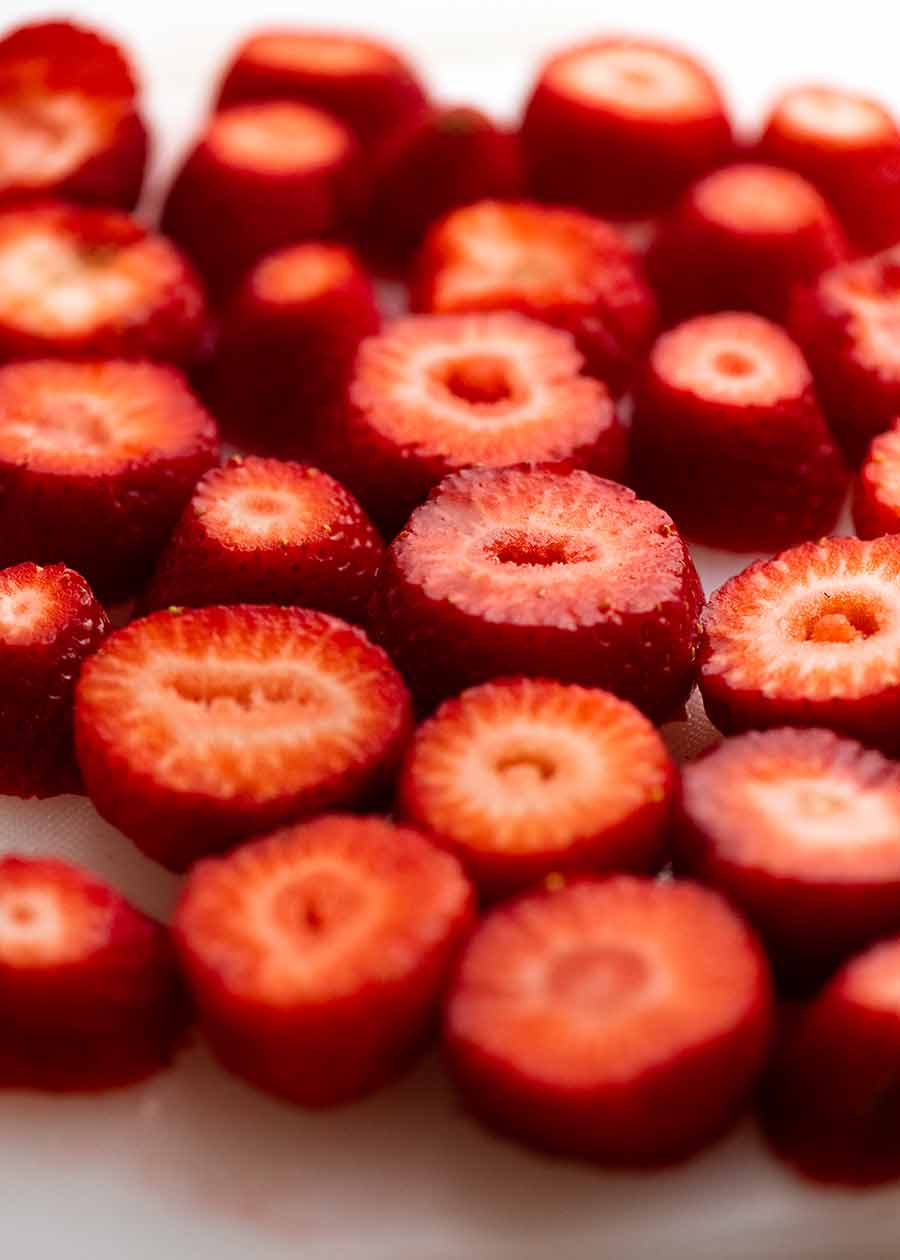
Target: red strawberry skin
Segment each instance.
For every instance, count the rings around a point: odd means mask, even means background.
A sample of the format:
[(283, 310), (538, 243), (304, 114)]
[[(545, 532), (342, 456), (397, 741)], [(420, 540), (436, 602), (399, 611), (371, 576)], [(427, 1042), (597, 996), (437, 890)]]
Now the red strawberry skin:
[(319, 609), (353, 621), (361, 621), (373, 588), (383, 552), (383, 542), (357, 502), (339, 483), (315, 467), (253, 457), (237, 458), (224, 467), (212, 470), (200, 480), (158, 563), (142, 605), (147, 611), (176, 605), (200, 607), (215, 604), (285, 604)]
[[(127, 1085), (143, 1079), (168, 1065), (184, 1039), (189, 1012), (167, 931), (92, 876), (56, 860), (3, 857), (0, 862), (0, 1012), (5, 1034), (0, 1045), (0, 1088), (54, 1091), (94, 1091)], [(43, 948), (21, 939), (21, 923), (40, 925), (41, 915), (60, 917), (62, 938)]]
[[(370, 630), (399, 666), (424, 710), (467, 687), (510, 673), (547, 677), (607, 689), (662, 719), (684, 702), (692, 683), (702, 587), (684, 543), (663, 511), (636, 499), (630, 490), (579, 470), (567, 473), (536, 469), (468, 470), (445, 479), (389, 548), (369, 612)], [(595, 569), (595, 557), (620, 547), (628, 535), (623, 564), (614, 571)], [(576, 524), (586, 550), (568, 549)]]
[[(201, 861), (191, 873), (176, 911), (174, 932), (182, 963), (198, 1005), (202, 1028), (223, 1065), (263, 1090), (308, 1107), (329, 1107), (370, 1092), (399, 1074), (426, 1040), (450, 964), (472, 923), (474, 897), (455, 859), (431, 846), (416, 832), (378, 819), (330, 815), (250, 842), (224, 859)], [(281, 891), (255, 913), (271, 917), (269, 940), (258, 938), (235, 918), (235, 906), (252, 905), (256, 887), (264, 897), (268, 872), (281, 875)], [(285, 991), (261, 984), (259, 973), (283, 965)], [(361, 918), (357, 945), (340, 940), (353, 926), (354, 909)], [(290, 984), (292, 954), (299, 953), (296, 984)], [(288, 918), (289, 897), (305, 917)], [(236, 899), (228, 884), (240, 877), (244, 884)], [(230, 956), (243, 965), (239, 972), (225, 969)], [(272, 957), (272, 940), (280, 944), (280, 957)], [(312, 974), (304, 986), (304, 962)]]
[(42, 797), (79, 790), (80, 780), (74, 756), (72, 721), (74, 687), (82, 661), (96, 649), (109, 629), (108, 617), (81, 576), (60, 564), (43, 569), (30, 562), (0, 571), (0, 792), (23, 797)]
[[(426, 107), (426, 95), (411, 66), (394, 50), (369, 38), (319, 30), (284, 29), (259, 31), (244, 42), (228, 67), (219, 91), (217, 109), (248, 101), (287, 99), (304, 101), (339, 117), (366, 146), (375, 143)], [(279, 47), (282, 55), (271, 55)], [(296, 56), (290, 54), (295, 44)]]
[(854, 484), (853, 519), (858, 537), (869, 539), (883, 535), (900, 533), (900, 421), (895, 421), (890, 429), (874, 438)]

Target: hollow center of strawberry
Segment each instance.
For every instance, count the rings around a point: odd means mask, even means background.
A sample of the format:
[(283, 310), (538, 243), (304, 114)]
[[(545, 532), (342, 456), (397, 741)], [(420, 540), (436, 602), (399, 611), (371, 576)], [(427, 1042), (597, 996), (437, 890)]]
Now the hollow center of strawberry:
[(278, 892), (272, 908), (275, 920), (293, 941), (306, 949), (322, 942), (356, 917), (364, 903), (360, 889), (341, 871), (324, 866), (310, 871)]
[(752, 374), (756, 367), (754, 360), (747, 355), (735, 350), (723, 350), (715, 357), (715, 369), (723, 375), (736, 378), (744, 377)]
[(546, 782), (553, 778), (557, 771), (557, 765), (551, 758), (542, 753), (533, 751), (514, 751), (502, 755), (495, 763), (495, 769), (507, 787), (524, 788)]
[(648, 963), (637, 952), (621, 945), (587, 945), (569, 950), (556, 957), (549, 967), (546, 979), (547, 989), (554, 999), (568, 1007), (593, 1012), (615, 1008), (631, 998), (647, 984), (649, 977)]
[(878, 632), (880, 628), (879, 620), (874, 611), (861, 600), (839, 596), (825, 596), (806, 617), (804, 637), (809, 641), (823, 643), (848, 644), (861, 641)]
[(293, 671), (275, 669), (270, 667), (256, 670), (217, 668), (207, 669), (193, 668), (173, 672), (166, 681), (168, 688), (181, 700), (206, 711), (224, 711), (237, 709), (246, 712), (273, 708), (312, 710), (323, 702), (322, 694), (307, 678)]
[(472, 355), (461, 359), (446, 361), (436, 372), (436, 378), (451, 395), (465, 403), (491, 406), (510, 401), (517, 393), (508, 362), (498, 356), (488, 355)]
[(591, 558), (586, 549), (564, 537), (509, 531), (499, 535), (487, 550), (488, 555), (500, 563), (521, 566), (548, 566), (581, 562)]

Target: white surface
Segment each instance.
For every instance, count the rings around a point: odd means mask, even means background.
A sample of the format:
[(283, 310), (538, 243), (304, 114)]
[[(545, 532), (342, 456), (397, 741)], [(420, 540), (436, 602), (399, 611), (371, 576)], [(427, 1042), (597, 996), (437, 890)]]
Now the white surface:
[[(462, 1115), (433, 1058), (406, 1081), (363, 1104), (313, 1116), (263, 1098), (221, 1072), (195, 1047), (168, 1073), (143, 1086), (98, 1098), (56, 1098), (14, 1093), (0, 1096), (0, 1254), (39, 1260), (176, 1260), (548, 1260), (895, 1260), (900, 1254), (900, 1190), (829, 1194), (801, 1184), (767, 1156), (749, 1124), (717, 1147), (679, 1170), (653, 1175), (618, 1175), (538, 1157), (486, 1135)], [(362, 0), (274, 7), (264, 12), (247, 0), (200, 0), (189, 7), (172, 0), (111, 0), (80, 5), (78, 16), (101, 22), (125, 37), (144, 70), (151, 118), (164, 137), (158, 173), (186, 139), (209, 95), (213, 77), (235, 36), (262, 18), (360, 26), (394, 38), (416, 55), (437, 92), (449, 99), (478, 101), (513, 118), (540, 56), (551, 47), (599, 29), (605, 14), (579, 0)], [(900, 108), (889, 6), (864, 0), (843, 7), (759, 0), (749, 5), (632, 0), (626, 11), (630, 30), (675, 38), (709, 58), (725, 80), (741, 116), (751, 120), (783, 82), (816, 79), (865, 88)], [(46, 803), (0, 801), (0, 849), (65, 855), (109, 878), (146, 909), (165, 915), (177, 883), (141, 857), (79, 798)], [(736, 566), (732, 558), (698, 555), (708, 590)], [(34, 6), (0, 0), (0, 20), (10, 23), (35, 16)]]

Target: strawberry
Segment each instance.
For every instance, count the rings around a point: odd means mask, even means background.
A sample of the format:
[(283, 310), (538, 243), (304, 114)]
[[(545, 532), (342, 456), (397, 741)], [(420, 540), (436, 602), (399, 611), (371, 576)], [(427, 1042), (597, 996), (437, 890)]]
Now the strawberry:
[(843, 264), (827, 271), (816, 284), (802, 289), (793, 296), (790, 331), (803, 348), (815, 376), (817, 389), (830, 424), (852, 462), (861, 462), (873, 437), (890, 427), (900, 410), (900, 246), (879, 255)]
[(299, 605), (329, 612), (353, 621), (360, 620), (373, 587), (384, 545), (356, 500), (338, 482), (311, 466), (255, 457), (235, 458), (226, 467), (213, 469), (201, 479), (158, 564), (143, 605), (148, 609), (180, 605), (196, 606), (245, 603)]
[(64, 197), (75, 202), (134, 208), (140, 194), (148, 148), (147, 133), (135, 103), (136, 86), (131, 69), (121, 50), (99, 33), (65, 22), (41, 22), (18, 28), (0, 40), (0, 204), (37, 195)]
[(363, 241), (368, 252), (382, 268), (404, 267), (411, 254), (419, 247), (429, 226), (451, 209), (486, 198), (514, 198), (522, 192), (522, 175), (517, 137), (477, 109), (463, 105), (441, 105), (416, 113), (386, 139), (373, 156), (371, 199), (363, 223)]
[(471, 1109), (493, 1127), (543, 1149), (612, 1164), (651, 1165), (682, 1159), (721, 1134), (735, 1118), (764, 1059), (770, 1038), (772, 999), (767, 965), (752, 933), (721, 897), (690, 883), (660, 883), (623, 875), (600, 881), (581, 879), (558, 891), (533, 893), (492, 912), (473, 936), (462, 957), (447, 1001), (445, 1035), (452, 1071)]
[(881, 104), (865, 96), (839, 89), (814, 85), (794, 88), (784, 93), (773, 106), (756, 148), (761, 160), (795, 170), (813, 183), (835, 207), (852, 239), (865, 250), (877, 250), (900, 240), (900, 131), (894, 118)]
[(214, 420), (196, 403), (179, 372), (168, 366), (110, 360), (75, 363), (41, 360), (0, 367), (0, 565), (33, 559), (41, 563), (67, 562), (107, 597), (119, 597), (135, 590), (146, 577), (198, 479), (216, 460), (217, 438)]
[(202, 289), (193, 269), (169, 241), (149, 233), (129, 216), (113, 210), (76, 207), (59, 202), (0, 210), (0, 361), (22, 358), (65, 357), (110, 357), (147, 358), (189, 364), (197, 357), (206, 333), (206, 307)]
[(446, 702), (417, 731), (401, 772), (398, 790), (398, 812), (458, 855), (483, 893), (490, 897), (507, 894), (560, 871), (654, 871), (662, 864), (674, 777), (672, 762), (661, 739), (649, 721), (630, 704), (606, 692), (547, 680), (511, 678), (490, 681)]
[(885, 534), (900, 534), (900, 418), (891, 428), (874, 439), (856, 480), (854, 489), (853, 518), (857, 534), (863, 538), (875, 538)]
[(844, 498), (848, 480), (843, 461), (826, 425), (814, 393), (812, 376), (798, 347), (780, 328), (751, 313), (724, 313), (696, 317), (661, 336), (654, 346), (637, 391), (631, 434), (632, 483), (646, 496), (670, 512), (685, 535), (712, 546), (751, 551), (772, 551), (808, 537), (818, 537), (834, 526)]
[(557, 53), (543, 66), (522, 120), (522, 142), (531, 191), (543, 200), (577, 206), (592, 213), (618, 218), (646, 218), (670, 204), (691, 180), (727, 160), (733, 148), (732, 131), (718, 86), (703, 67), (683, 52), (658, 43), (634, 39), (606, 38), (580, 44)]
[(0, 1049), (0, 1088), (27, 1088), (58, 1091), (103, 1089), (131, 1084), (168, 1065), (184, 1038), (188, 1011), (167, 932), (95, 877), (58, 860), (0, 857)]
[(30, 562), (0, 571), (0, 790), (5, 794), (42, 797), (79, 789), (79, 778), (74, 758), (72, 723), (74, 687), (81, 661), (95, 650), (110, 627), (105, 613), (81, 576), (59, 564), (44, 569)]
[(395, 533), (444, 475), (464, 467), (567, 461), (605, 476), (619, 477), (625, 465), (625, 430), (605, 386), (580, 374), (582, 360), (570, 335), (512, 312), (412, 317), (393, 322), (381, 336), (367, 339), (361, 346), (349, 390), (349, 404), (335, 419), (320, 448), (321, 461), (350, 486), (387, 533)]
[(297, 28), (263, 29), (246, 39), (238, 49), (226, 71), (219, 92), (217, 108), (250, 101), (278, 99), (298, 100), (319, 107), (340, 119), (365, 146), (381, 141), (388, 133), (426, 107), (425, 92), (413, 68), (397, 51), (371, 38), (350, 33)]
[(605, 382), (616, 395), (624, 391), (654, 332), (657, 306), (636, 254), (614, 227), (578, 212), (523, 202), (482, 201), (451, 212), (430, 230), (419, 256), (412, 297), (415, 310), (445, 314), (464, 311), (514, 310), (570, 332), (585, 360), (585, 370)]
[(761, 935), (782, 972), (794, 978), (820, 977), (848, 955), (886, 932), (900, 930), (900, 767), (879, 753), (825, 730), (784, 728), (735, 736), (682, 769), (682, 795), (676, 817), (675, 844), (679, 867), (717, 888), (745, 913)]
[(268, 1092), (307, 1106), (327, 1107), (374, 1090), (405, 1067), (426, 1038), (449, 966), (473, 917), (473, 894), (457, 862), (412, 830), (380, 819), (330, 815), (253, 841), (224, 858), (200, 862), (190, 874), (175, 914), (175, 938), (210, 1046), (226, 1067)]
[(225, 849), (253, 833), (333, 806), (352, 803), (378, 788), (397, 762), (410, 726), (410, 705), (404, 684), (384, 654), (357, 629), (331, 616), (306, 609), (245, 605), (159, 612), (113, 633), (83, 668), (76, 693), (76, 747), (85, 785), (99, 813), (156, 860), (174, 870), (183, 870), (200, 856)]
[(810, 183), (795, 173), (770, 166), (746, 162), (724, 167), (694, 184), (662, 224), (646, 257), (647, 271), (659, 294), (666, 319), (673, 322), (698, 313), (721, 310), (748, 310), (784, 323), (793, 286), (815, 281), (821, 272), (849, 256), (849, 245), (831, 207)]
[(765, 1131), (776, 1152), (803, 1175), (818, 1182), (858, 1186), (873, 1185), (900, 1177), (900, 1001), (900, 937), (878, 943), (849, 961), (814, 1000), (789, 1020), (762, 1095), (762, 1118)]
[(608, 689), (662, 719), (684, 701), (691, 687), (702, 590), (687, 548), (666, 514), (623, 487), (580, 470), (514, 469), (473, 469), (446, 478), (389, 548), (370, 609), (370, 628), (401, 667), (423, 709), (474, 684), (505, 674), (541, 676)]
[(317, 109), (294, 101), (274, 101), (235, 105), (215, 115), (184, 160), (167, 195), (162, 215), (162, 226), (192, 258), (215, 296), (222, 299), (253, 264), (266, 254), (306, 238), (330, 235), (346, 227), (357, 211), (362, 188), (361, 155), (355, 138), (339, 120)]
[(725, 732), (785, 725), (829, 727), (889, 753), (900, 752), (900, 536), (865, 541), (841, 537), (800, 544), (768, 560), (756, 562), (724, 584), (709, 600), (704, 616), (699, 679), (707, 712), (717, 727)]
[(206, 396), (225, 433), (241, 445), (265, 453), (296, 456), (309, 449), (316, 429), (327, 426), (344, 400), (356, 352), (363, 338), (380, 330), (380, 318), (372, 283), (352, 251), (334, 243), (308, 242), (269, 255), (250, 270), (223, 312), (217, 345), (209, 369)]

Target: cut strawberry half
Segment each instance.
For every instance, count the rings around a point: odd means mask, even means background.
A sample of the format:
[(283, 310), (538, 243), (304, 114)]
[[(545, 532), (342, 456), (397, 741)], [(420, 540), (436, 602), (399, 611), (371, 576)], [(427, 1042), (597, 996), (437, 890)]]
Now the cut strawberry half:
[(882, 249), (900, 239), (900, 132), (893, 117), (878, 101), (841, 89), (814, 85), (794, 88), (783, 94), (773, 107), (756, 148), (762, 160), (797, 171), (814, 184), (836, 208), (853, 240), (865, 250)]
[(746, 914), (766, 942), (781, 972), (792, 979), (819, 978), (844, 958), (886, 933), (900, 930), (900, 767), (877, 752), (821, 729), (797, 730), (786, 728), (736, 736), (682, 769), (682, 795), (675, 828), (678, 865), (719, 890)]
[(344, 402), (359, 342), (380, 329), (380, 317), (371, 280), (352, 251), (334, 243), (308, 242), (270, 254), (250, 270), (223, 312), (217, 343), (208, 374), (206, 392), (225, 433), (242, 446), (268, 454), (299, 457), (311, 450), (318, 430), (326, 429)]
[(848, 474), (816, 401), (812, 377), (799, 348), (780, 328), (751, 313), (725, 313), (697, 317), (664, 334), (655, 344), (637, 391), (631, 435), (632, 481), (645, 496), (668, 510), (686, 535), (708, 545), (746, 551), (773, 551), (806, 538), (820, 537), (834, 526), (847, 489)]
[(105, 596), (117, 597), (134, 592), (145, 579), (188, 499), (195, 481), (217, 461), (217, 435), (214, 420), (199, 406), (176, 369), (161, 365), (113, 361), (71, 363), (46, 360), (6, 365), (0, 372), (0, 565), (32, 559), (42, 563), (67, 562)]
[(349, 392), (349, 404), (323, 437), (321, 458), (355, 493), (388, 534), (395, 533), (441, 478), (460, 467), (567, 462), (615, 479), (625, 465), (625, 429), (604, 385), (579, 373), (583, 363), (571, 336), (513, 312), (440, 316), (414, 316), (393, 322), (382, 335), (367, 339), (360, 348)]
[(900, 246), (873, 257), (844, 264), (825, 272), (816, 285), (799, 290), (794, 297), (791, 315), (791, 331), (803, 348), (813, 370), (819, 395), (833, 430), (853, 463), (861, 462), (873, 437), (889, 428), (900, 412)]
[(58, 1091), (96, 1090), (128, 1085), (168, 1065), (185, 1035), (188, 1011), (167, 932), (99, 880), (59, 861), (0, 858), (0, 1021), (4, 1030), (0, 1045), (0, 1088), (27, 1088)]
[(633, 702), (653, 716), (666, 717), (685, 700), (691, 687), (702, 590), (687, 548), (666, 514), (623, 487), (580, 470), (478, 469), (447, 477), (390, 547), (369, 612), (372, 630), (397, 662), (424, 708), (473, 685), (501, 675), (520, 674), (602, 687)]
[(815, 999), (788, 1023), (762, 1097), (763, 1128), (778, 1155), (812, 1181), (855, 1186), (877, 1185), (900, 1176), (900, 937), (875, 945), (846, 964)]
[(699, 313), (721, 310), (749, 310), (780, 322), (786, 320), (793, 287), (813, 282), (823, 271), (849, 257), (849, 246), (833, 210), (813, 185), (794, 172), (756, 163), (739, 163), (717, 171), (694, 184), (661, 226), (647, 255), (647, 270), (659, 295), (666, 318), (672, 322)]
[(72, 719), (75, 681), (83, 659), (95, 650), (110, 627), (105, 613), (80, 575), (60, 564), (43, 569), (31, 562), (0, 571), (0, 792), (24, 797), (47, 796), (78, 789), (80, 781), (74, 757)]
[(842, 537), (801, 544), (769, 560), (757, 562), (724, 584), (709, 600), (704, 616), (704, 637), (701, 653), (700, 684), (708, 714), (717, 727), (726, 732), (785, 725), (829, 727), (891, 753), (900, 749), (900, 537), (884, 537), (869, 541)]
[(196, 358), (206, 333), (206, 312), (203, 291), (192, 268), (171, 243), (146, 231), (135, 220), (120, 212), (49, 203), (0, 211), (0, 360), (49, 357), (112, 357), (147, 358), (187, 364)]
[(337, 805), (349, 804), (380, 787), (398, 759), (411, 722), (407, 689), (383, 652), (360, 631), (331, 616), (305, 609), (258, 606), (217, 607), (160, 612), (113, 633), (82, 670), (76, 696), (76, 744), (85, 785), (98, 811), (152, 857), (173, 869), (184, 870), (195, 858), (227, 848), (252, 833)]
[(0, 40), (0, 204), (38, 195), (55, 195), (78, 202), (133, 207), (139, 198), (147, 155), (147, 132), (135, 106), (136, 87), (131, 69), (120, 49), (97, 33), (65, 22), (49, 22), (21, 27)]
[(633, 706), (604, 691), (536, 679), (496, 679), (448, 701), (418, 729), (401, 772), (398, 791), (399, 813), (457, 854), (481, 890), (489, 897), (504, 895), (562, 871), (654, 871), (662, 864), (674, 777), (672, 762), (656, 729)]
[(281, 99), (304, 101), (327, 111), (343, 121), (365, 145), (379, 142), (391, 131), (426, 107), (425, 92), (414, 70), (397, 51), (366, 36), (343, 32), (294, 28), (259, 30), (240, 46), (227, 69), (219, 93), (217, 108), (250, 101)]
[(853, 518), (857, 534), (863, 538), (876, 538), (884, 534), (900, 534), (900, 419), (889, 430), (874, 439), (855, 483), (853, 507)]
[(323, 610), (354, 621), (360, 621), (375, 581), (383, 551), (383, 542), (353, 496), (328, 475), (311, 466), (254, 457), (236, 458), (223, 468), (215, 468), (201, 479), (159, 562), (144, 601), (147, 610), (177, 605), (197, 606), (240, 603), (298, 605)]
[(731, 128), (719, 88), (703, 67), (683, 52), (658, 43), (629, 39), (600, 39), (558, 52), (542, 69), (521, 123), (523, 146), (531, 190), (543, 200), (578, 206), (590, 212), (617, 218), (645, 218), (670, 204), (691, 180), (726, 160), (734, 147)]
[(467, 311), (514, 310), (571, 332), (585, 360), (585, 370), (605, 382), (614, 394), (623, 392), (652, 336), (656, 320), (656, 304), (635, 252), (612, 226), (575, 211), (550, 208), (523, 202), (484, 201), (453, 211), (431, 229), (419, 256), (412, 303), (417, 310), (444, 314)]
[(427, 1037), (449, 967), (473, 917), (473, 893), (457, 862), (412, 830), (378, 819), (331, 815), (254, 841), (222, 859), (202, 861), (191, 873), (175, 914), (175, 937), (198, 1006), (201, 1023), (214, 1051), (226, 1067), (268, 1092), (308, 1106), (331, 1106), (377, 1088), (405, 1067)]
[(466, 948), (448, 998), (445, 1031), (452, 1071), (472, 1109), (493, 1127), (541, 1148), (611, 1164), (653, 1165), (683, 1158), (718, 1136), (734, 1120), (765, 1058), (772, 1020), (772, 999), (767, 964), (750, 930), (719, 896), (690, 883), (665, 883), (620, 876), (601, 881), (577, 881), (559, 891), (531, 894), (489, 915)]
[(361, 155), (354, 137), (338, 119), (306, 104), (278, 100), (233, 106), (215, 115), (184, 161), (167, 196), (162, 217), (163, 227), (193, 259), (214, 295), (223, 297), (252, 265), (268, 253), (307, 238), (331, 235), (348, 225), (358, 209), (362, 188)]

